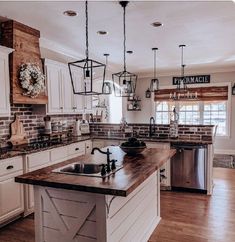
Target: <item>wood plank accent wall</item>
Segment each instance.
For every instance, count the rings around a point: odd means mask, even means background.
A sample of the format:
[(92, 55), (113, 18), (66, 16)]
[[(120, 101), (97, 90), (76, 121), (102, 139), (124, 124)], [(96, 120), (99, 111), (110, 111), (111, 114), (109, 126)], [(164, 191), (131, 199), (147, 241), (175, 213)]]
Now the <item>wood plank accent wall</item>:
[(9, 58), (10, 72), (11, 100), (13, 104), (46, 104), (48, 99), (46, 93), (46, 92), (41, 94), (36, 98), (32, 98), (22, 95), (23, 91), (19, 83), (19, 69), (20, 65), (28, 62), (33, 63), (37, 63), (40, 67), (42, 71), (42, 64), (40, 51), (39, 44), (40, 33), (39, 31), (28, 26), (22, 24), (13, 20), (9, 20), (1, 24), (1, 35), (0, 44), (7, 47), (12, 48), (15, 50), (10, 56)]
[[(208, 87), (204, 87), (188, 88), (187, 90), (194, 93), (197, 92), (197, 99), (181, 98), (180, 101), (213, 101), (228, 100), (228, 86), (212, 86)], [(156, 101), (170, 101), (170, 93), (172, 93), (173, 95), (174, 92), (179, 93), (181, 93), (181, 95), (184, 95), (184, 92), (187, 97), (187, 91), (185, 92), (181, 91), (177, 91), (174, 87), (174, 89), (163, 89), (155, 92), (154, 99)]]

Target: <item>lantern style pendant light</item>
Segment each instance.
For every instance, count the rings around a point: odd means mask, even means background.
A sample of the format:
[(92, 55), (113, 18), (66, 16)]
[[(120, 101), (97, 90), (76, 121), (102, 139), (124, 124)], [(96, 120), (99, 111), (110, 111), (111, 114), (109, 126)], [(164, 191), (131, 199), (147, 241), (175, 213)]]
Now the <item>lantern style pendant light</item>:
[(123, 27), (124, 39), (123, 46), (124, 48), (123, 53), (124, 55), (123, 56), (124, 70), (120, 72), (112, 74), (113, 83), (114, 93), (115, 91), (115, 96), (122, 97), (129, 97), (132, 93), (132, 96), (135, 92), (137, 80), (137, 75), (126, 70), (126, 6), (127, 6), (129, 2), (127, 1), (121, 1), (118, 3), (122, 6), (123, 10)]
[(184, 54), (183, 50), (185, 46), (186, 48), (186, 45), (179, 45), (179, 48), (181, 48), (181, 76), (180, 80), (177, 84), (177, 89), (180, 90), (185, 90), (185, 91), (187, 90), (187, 86), (185, 81), (184, 70), (184, 69), (186, 66), (184, 63), (184, 58), (183, 60)]
[(151, 81), (150, 86), (150, 91), (153, 92), (158, 91), (159, 89), (159, 81), (156, 76), (156, 53), (158, 49), (159, 48), (152, 48), (152, 49), (154, 53), (154, 77)]
[[(97, 95), (102, 94), (102, 90), (104, 81), (105, 79), (105, 75), (106, 65), (94, 60), (90, 59), (89, 57), (89, 53), (88, 30), (88, 3), (86, 0), (85, 5), (86, 27), (86, 58), (82, 60), (80, 60), (73, 62), (68, 63), (69, 71), (73, 89), (73, 93), (75, 94), (82, 95)], [(95, 86), (94, 82), (96, 82)]]
[[(108, 95), (112, 94), (112, 90), (111, 83), (107, 80), (106, 79), (103, 83), (102, 91), (102, 95)], [(109, 54), (105, 53), (107, 54), (104, 54), (104, 55), (106, 59), (106, 69), (108, 66), (108, 58)]]

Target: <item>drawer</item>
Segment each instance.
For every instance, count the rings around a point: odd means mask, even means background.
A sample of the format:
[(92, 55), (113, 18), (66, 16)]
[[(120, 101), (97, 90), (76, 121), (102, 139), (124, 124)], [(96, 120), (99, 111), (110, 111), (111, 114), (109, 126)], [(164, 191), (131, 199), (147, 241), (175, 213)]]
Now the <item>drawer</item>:
[(63, 146), (65, 147), (54, 148), (56, 149), (51, 150), (51, 161), (53, 162), (58, 160), (62, 160), (68, 156), (68, 146)]
[(50, 152), (48, 151), (42, 151), (44, 152), (39, 152), (32, 154), (28, 155), (27, 158), (27, 168), (31, 170), (34, 166), (35, 167), (41, 166), (50, 162)]
[(0, 161), (0, 176), (3, 176), (8, 175), (12, 173), (14, 173), (18, 171), (23, 170), (23, 162), (22, 157), (12, 157), (14, 158), (5, 159)]
[(68, 155), (70, 155), (68, 156), (77, 154), (80, 155), (85, 154), (85, 142), (77, 142), (79, 143), (75, 143), (68, 146)]

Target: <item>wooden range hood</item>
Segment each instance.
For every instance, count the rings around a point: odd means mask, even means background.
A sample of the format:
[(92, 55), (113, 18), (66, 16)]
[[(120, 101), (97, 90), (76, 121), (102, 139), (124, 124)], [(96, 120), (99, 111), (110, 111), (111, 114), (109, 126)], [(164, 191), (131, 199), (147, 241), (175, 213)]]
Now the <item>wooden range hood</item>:
[(14, 52), (10, 54), (9, 59), (10, 80), (11, 94), (11, 100), (12, 104), (45, 104), (48, 102), (48, 98), (45, 92), (40, 94), (38, 97), (34, 98), (29, 97), (22, 94), (24, 90), (21, 87), (19, 81), (19, 69), (21, 64), (30, 63), (37, 63), (42, 71), (43, 69), (39, 45), (40, 32), (37, 30), (13, 20), (10, 20), (5, 22), (1, 23), (1, 35), (0, 44), (7, 47), (14, 49)]

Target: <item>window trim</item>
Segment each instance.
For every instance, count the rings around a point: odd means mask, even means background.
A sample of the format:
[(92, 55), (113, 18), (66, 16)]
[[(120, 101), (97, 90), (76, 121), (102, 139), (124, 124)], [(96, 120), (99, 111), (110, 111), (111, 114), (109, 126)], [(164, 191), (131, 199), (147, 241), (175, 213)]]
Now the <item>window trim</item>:
[[(232, 107), (231, 102), (232, 104), (232, 97), (231, 93), (232, 83), (230, 82), (212, 82), (214, 83), (204, 84), (203, 85), (197, 84), (192, 85), (195, 87), (204, 87), (213, 85), (214, 86), (228, 86), (228, 92), (227, 109), (226, 115), (227, 125), (227, 134), (222, 136), (220, 136), (216, 135), (215, 138), (221, 140), (226, 139), (230, 139), (231, 137), (231, 124), (232, 120), (231, 119)], [(155, 118), (156, 108), (156, 104), (153, 97), (152, 98), (152, 104), (153, 102), (152, 109), (152, 116), (154, 116)], [(169, 89), (173, 87), (172, 85), (166, 85), (168, 86), (164, 86), (164, 88)], [(199, 107), (200, 113), (201, 116), (202, 107), (202, 104), (201, 103)]]

